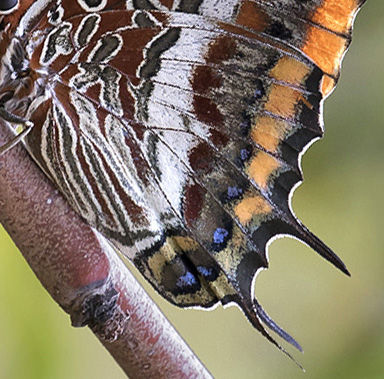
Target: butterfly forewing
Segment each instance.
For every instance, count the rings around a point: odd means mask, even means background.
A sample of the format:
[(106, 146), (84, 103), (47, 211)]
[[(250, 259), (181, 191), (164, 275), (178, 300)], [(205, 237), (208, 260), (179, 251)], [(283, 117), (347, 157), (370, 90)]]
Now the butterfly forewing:
[(179, 0), (113, 1), (67, 0), (57, 1), (39, 0), (34, 2), (21, 1), (17, 11), (2, 21), (10, 26), (3, 30), (0, 48), (3, 55), (0, 79), (0, 91), (14, 93), (12, 100), (4, 103), (7, 110), (32, 121), (34, 128), (25, 142), (33, 157), (81, 216), (98, 230), (129, 258), (149, 281), (165, 298), (177, 305), (211, 307), (217, 302), (238, 304), (254, 326), (273, 342), (263, 327), (262, 322), (293, 344), (300, 347), (268, 317), (253, 297), (253, 283), (258, 270), (268, 266), (266, 248), (269, 240), (279, 234), (290, 234), (304, 241), (343, 271), (348, 272), (340, 259), (296, 219), (290, 208), (289, 197), (294, 188), (302, 179), (299, 156), (309, 143), (322, 136), (321, 102), (338, 80), (341, 59), (349, 43), (353, 16), (364, 1), (358, 0), (329, 1), (259, 0)]

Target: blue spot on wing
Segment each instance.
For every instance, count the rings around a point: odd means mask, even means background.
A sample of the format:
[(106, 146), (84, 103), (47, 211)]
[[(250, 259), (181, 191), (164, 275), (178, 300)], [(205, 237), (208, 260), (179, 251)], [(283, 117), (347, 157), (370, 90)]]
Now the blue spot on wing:
[(199, 266), (197, 266), (197, 270), (199, 274), (203, 276), (205, 280), (212, 281), (216, 280), (219, 274), (217, 270), (211, 267)]
[(187, 272), (186, 274), (178, 278), (176, 285), (179, 287), (193, 286), (197, 284), (198, 284), (198, 282), (196, 278), (191, 272)]
[(213, 271), (213, 269), (211, 268), (207, 268), (202, 266), (198, 266), (197, 269), (200, 274), (207, 277), (208, 276), (212, 275)]
[(214, 233), (213, 238), (213, 242), (216, 244), (223, 244), (228, 236), (229, 234), (229, 232), (225, 229), (221, 228), (217, 228)]
[(246, 161), (249, 157), (250, 156), (250, 152), (246, 149), (242, 149), (240, 152), (240, 156), (242, 161)]
[(232, 200), (233, 199), (237, 199), (242, 195), (243, 191), (241, 188), (237, 187), (228, 187), (227, 192), (228, 198)]
[(226, 247), (227, 243), (231, 236), (230, 233), (231, 232), (227, 229), (222, 228), (218, 228), (214, 231), (213, 235), (213, 239), (211, 247), (213, 250), (218, 252)]

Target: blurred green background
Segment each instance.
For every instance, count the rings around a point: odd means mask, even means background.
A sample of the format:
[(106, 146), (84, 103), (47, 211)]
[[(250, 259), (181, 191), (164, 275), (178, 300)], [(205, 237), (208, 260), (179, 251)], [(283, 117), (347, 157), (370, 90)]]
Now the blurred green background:
[[(285, 356), (258, 334), (235, 307), (210, 312), (178, 309), (168, 304), (150, 289), (151, 294), (175, 326), (216, 378), (303, 378), (307, 379), (332, 378), (367, 379), (384, 378), (384, 231), (384, 27), (384, 0), (369, 0), (356, 19), (353, 45), (345, 58), (339, 86), (325, 104), (326, 138), (311, 147), (303, 159), (305, 182), (295, 193), (293, 207), (298, 217), (345, 261), (352, 274), (352, 278), (347, 278), (305, 246), (294, 240), (285, 238), (273, 243), (270, 250), (270, 269), (260, 274), (257, 281), (256, 295), (269, 314), (301, 343), (306, 353), (301, 354), (287, 347), (307, 370), (305, 375)], [(0, 228), (0, 378), (14, 379), (77, 378), (124, 378), (123, 374), (88, 329), (71, 329), (68, 316), (53, 302), (34, 276), (6, 233)]]

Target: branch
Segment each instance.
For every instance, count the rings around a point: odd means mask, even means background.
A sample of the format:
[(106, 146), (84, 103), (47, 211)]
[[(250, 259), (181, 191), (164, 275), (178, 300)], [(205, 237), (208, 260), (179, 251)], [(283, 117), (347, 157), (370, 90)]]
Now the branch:
[[(8, 152), (0, 156), (0, 221), (18, 247), (37, 277), (52, 297), (70, 316), (74, 326), (88, 325), (106, 348), (130, 378), (156, 377), (189, 378), (211, 378), (211, 376), (135, 279), (116, 253), (105, 240), (76, 214), (31, 159), (20, 143)], [(0, 122), (0, 146), (9, 141), (13, 134)]]

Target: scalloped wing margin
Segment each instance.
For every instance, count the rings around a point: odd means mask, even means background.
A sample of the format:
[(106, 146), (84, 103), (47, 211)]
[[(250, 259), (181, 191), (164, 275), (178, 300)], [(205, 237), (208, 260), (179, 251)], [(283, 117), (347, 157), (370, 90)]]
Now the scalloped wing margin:
[[(101, 199), (114, 213), (106, 220), (101, 212), (94, 212), (100, 220), (89, 217), (92, 209), (78, 207), (78, 212), (127, 254), (142, 273), (161, 294), (176, 305), (212, 307), (217, 302), (238, 304), (250, 321), (264, 336), (277, 345), (264, 328), (263, 323), (299, 349), (298, 344), (268, 317), (253, 296), (254, 279), (260, 269), (268, 267), (266, 250), (269, 240), (279, 234), (290, 234), (306, 243), (341, 270), (348, 274), (346, 267), (335, 254), (297, 220), (290, 209), (290, 195), (301, 179), (300, 156), (309, 144), (322, 136), (321, 113), (322, 99), (336, 83), (341, 59), (350, 40), (350, 24), (357, 8), (353, 6), (341, 23), (347, 28), (346, 33), (335, 32), (329, 25), (324, 29), (328, 36), (335, 35), (340, 43), (330, 56), (331, 65), (317, 61), (314, 45), (322, 51), (327, 48), (307, 39), (308, 27), (314, 27), (316, 9), (324, 8), (323, 15), (332, 12), (325, 6), (333, 1), (306, 1), (314, 9), (302, 18), (288, 17), (283, 8), (275, 14), (261, 1), (242, 1), (236, 13), (223, 22), (197, 15), (205, 1), (199, 1), (196, 9), (188, 13), (148, 11), (133, 13), (122, 11), (121, 15), (131, 19), (133, 28), (114, 29), (105, 11), (101, 25), (94, 21), (98, 29), (82, 47), (79, 32), (76, 36), (81, 47), (79, 59), (91, 65), (76, 67), (80, 74), (94, 75), (94, 83), (82, 90), (80, 82), (65, 81), (65, 74), (72, 78), (74, 66), (68, 65), (62, 73), (67, 113), (74, 122), (70, 132), (87, 142), (76, 127), (94, 129), (92, 122), (95, 112), (77, 113), (81, 102), (83, 109), (97, 108), (101, 137), (105, 139), (96, 159), (92, 156), (92, 149), (86, 150), (88, 170), (87, 194), (106, 194), (110, 199)], [(117, 166), (122, 164), (128, 152), (135, 155), (132, 172), (124, 176), (124, 167), (119, 172), (121, 178), (94, 184), (89, 173), (105, 171), (112, 177)], [(115, 76), (121, 75), (125, 93), (122, 113), (118, 114), (114, 105), (120, 105), (108, 87)], [(247, 5), (263, 22), (263, 30), (240, 16)], [(133, 171), (137, 182), (137, 193), (127, 193), (128, 187), (112, 188), (123, 182)], [(138, 70), (120, 64), (129, 54), (137, 59)], [(66, 195), (73, 205), (85, 200), (74, 191), (66, 191)], [(121, 232), (121, 214), (130, 221), (139, 214), (139, 223), (125, 224)], [(59, 155), (52, 151), (52, 167), (60, 166)], [(108, 56), (108, 76), (104, 64), (94, 58)], [(54, 62), (65, 67), (69, 60), (67, 56)], [(67, 178), (57, 179), (59, 188), (73, 175), (68, 173)], [(143, 54), (142, 39), (131, 39), (135, 35), (147, 38)], [(99, 78), (91, 73), (94, 68), (99, 74), (103, 83), (100, 93)], [(135, 204), (122, 208), (127, 202), (140, 204), (140, 211), (134, 210)], [(73, 161), (81, 167), (77, 157), (67, 157), (67, 161)], [(72, 18), (77, 27), (89, 25)], [(116, 161), (110, 171), (104, 169), (113, 161), (111, 157)], [(101, 33), (102, 27), (111, 28), (110, 33)], [(96, 38), (103, 38), (104, 44), (97, 45)], [(123, 147), (134, 142), (125, 153)], [(125, 132), (119, 134), (112, 126)], [(98, 134), (92, 129), (92, 137)]]

